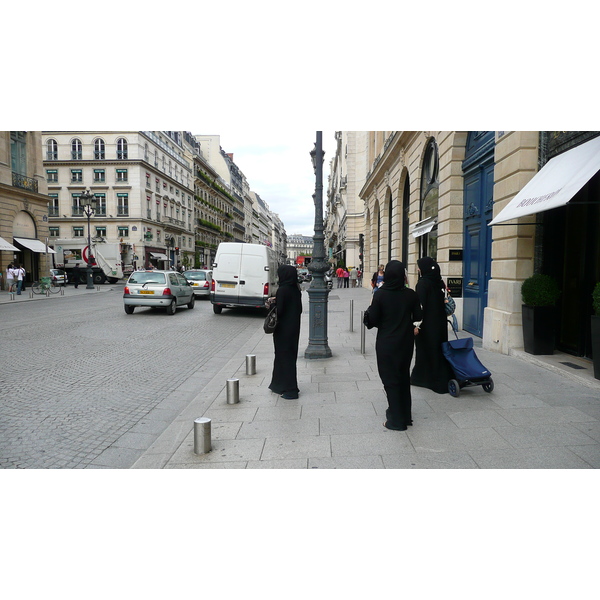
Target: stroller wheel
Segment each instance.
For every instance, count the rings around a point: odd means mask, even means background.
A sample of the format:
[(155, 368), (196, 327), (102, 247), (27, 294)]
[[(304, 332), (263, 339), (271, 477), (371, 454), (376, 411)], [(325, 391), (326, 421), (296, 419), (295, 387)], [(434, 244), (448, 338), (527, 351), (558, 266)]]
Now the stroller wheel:
[(490, 378), (488, 382), (484, 383), (482, 386), (484, 391), (488, 393), (490, 393), (493, 391), (494, 387), (494, 383), (492, 379)]
[(448, 384), (448, 389), (450, 394), (454, 397), (458, 397), (460, 393), (460, 386), (458, 381), (454, 379), (451, 379)]

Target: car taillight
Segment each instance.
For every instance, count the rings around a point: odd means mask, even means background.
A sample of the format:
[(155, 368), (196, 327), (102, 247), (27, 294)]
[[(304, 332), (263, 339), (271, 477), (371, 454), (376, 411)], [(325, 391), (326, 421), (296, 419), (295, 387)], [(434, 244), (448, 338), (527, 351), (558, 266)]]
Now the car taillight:
[(269, 295), (269, 285), (267, 282), (264, 286), (263, 295), (268, 297)]
[(163, 290), (163, 294), (161, 295), (172, 295), (170, 288), (169, 289), (168, 287)]
[(125, 286), (124, 290), (124, 294), (130, 294), (130, 290), (128, 286)]
[(209, 286), (209, 282), (207, 281), (205, 281), (204, 286), (204, 288), (208, 288)]
[(213, 278), (211, 286), (211, 291), (214, 292), (215, 290), (216, 279), (215, 281)]

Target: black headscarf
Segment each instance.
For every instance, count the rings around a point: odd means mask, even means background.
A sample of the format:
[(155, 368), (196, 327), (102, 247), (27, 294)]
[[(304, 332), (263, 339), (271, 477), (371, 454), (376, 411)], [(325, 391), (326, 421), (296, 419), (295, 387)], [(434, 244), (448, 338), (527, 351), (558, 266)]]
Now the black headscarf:
[(383, 281), (385, 282), (382, 289), (391, 290), (401, 289), (405, 287), (405, 282), (406, 270), (404, 265), (401, 261), (393, 260), (388, 262), (385, 268)]
[(279, 286), (290, 286), (292, 285), (297, 286), (298, 282), (298, 278), (297, 271), (293, 266), (289, 265), (281, 265), (278, 269), (277, 274), (278, 276)]
[(431, 281), (435, 288), (440, 288), (443, 293), (446, 287), (441, 275), (440, 267), (434, 259), (430, 257), (423, 257), (416, 261), (421, 272), (421, 277)]

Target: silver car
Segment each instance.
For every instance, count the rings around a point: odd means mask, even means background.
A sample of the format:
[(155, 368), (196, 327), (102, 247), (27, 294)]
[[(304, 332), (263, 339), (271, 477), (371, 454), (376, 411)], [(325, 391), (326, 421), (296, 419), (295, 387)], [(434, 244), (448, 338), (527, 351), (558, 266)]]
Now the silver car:
[(123, 299), (125, 312), (131, 315), (136, 307), (161, 307), (166, 309), (167, 314), (174, 315), (178, 306), (185, 305), (190, 309), (194, 309), (195, 297), (193, 288), (187, 280), (179, 273), (172, 271), (149, 270), (147, 271), (137, 271), (131, 274), (124, 289)]
[(197, 296), (203, 296), (207, 298), (209, 297), (210, 293), (212, 277), (212, 270), (203, 270), (191, 269), (183, 272), (183, 276), (190, 282), (194, 290), (194, 294)]

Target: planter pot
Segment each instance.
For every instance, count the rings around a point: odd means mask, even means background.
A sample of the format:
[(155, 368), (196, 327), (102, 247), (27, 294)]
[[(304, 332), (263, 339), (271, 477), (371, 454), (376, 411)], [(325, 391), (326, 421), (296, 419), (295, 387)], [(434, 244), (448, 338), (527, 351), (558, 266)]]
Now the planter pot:
[(537, 306), (533, 307), (522, 304), (522, 320), (524, 344), (524, 348), (525, 352), (535, 355), (544, 355), (553, 354), (555, 349), (556, 325), (556, 310), (555, 306)]
[(600, 380), (600, 316), (591, 315), (591, 327), (592, 349), (594, 372), (594, 377)]

